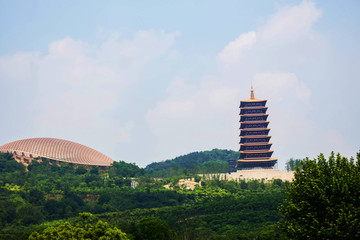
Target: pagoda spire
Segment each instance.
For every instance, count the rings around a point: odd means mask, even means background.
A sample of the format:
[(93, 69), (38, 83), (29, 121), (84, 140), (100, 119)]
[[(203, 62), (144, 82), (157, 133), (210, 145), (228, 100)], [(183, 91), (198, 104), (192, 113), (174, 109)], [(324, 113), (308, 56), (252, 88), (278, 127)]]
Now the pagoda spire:
[(251, 95), (250, 99), (255, 99), (254, 94), (253, 86), (251, 83)]

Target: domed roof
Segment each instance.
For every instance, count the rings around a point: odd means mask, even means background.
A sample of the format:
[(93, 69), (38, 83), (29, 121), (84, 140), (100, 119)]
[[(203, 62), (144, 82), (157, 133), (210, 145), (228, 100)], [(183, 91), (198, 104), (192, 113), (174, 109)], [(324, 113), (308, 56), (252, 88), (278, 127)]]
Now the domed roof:
[(83, 145), (73, 142), (65, 140), (53, 138), (30, 138), (16, 141), (0, 146), (0, 152), (6, 152), (13, 153), (19, 155), (23, 155), (29, 157), (40, 157), (52, 159), (64, 162), (68, 162), (76, 164), (90, 165), (101, 166), (110, 166), (113, 161), (112, 159), (97, 151), (93, 149)]

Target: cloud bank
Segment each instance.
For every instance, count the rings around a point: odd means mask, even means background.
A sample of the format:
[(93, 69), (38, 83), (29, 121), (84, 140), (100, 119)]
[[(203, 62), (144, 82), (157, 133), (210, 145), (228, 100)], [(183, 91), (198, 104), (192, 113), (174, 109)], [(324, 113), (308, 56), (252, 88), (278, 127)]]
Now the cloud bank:
[(141, 84), (153, 63), (168, 53), (178, 33), (166, 33), (162, 31), (149, 30), (137, 32), (132, 39), (121, 39), (112, 35), (107, 38), (98, 46), (68, 37), (51, 43), (48, 48), (48, 52), (44, 54), (36, 52), (18, 53), (12, 56), (0, 56), (0, 78), (7, 80), (2, 82), (5, 92), (14, 93), (6, 97), (6, 101), (12, 98), (11, 105), (29, 126), (18, 129), (12, 125), (11, 137), (16, 138), (39, 136), (62, 138), (80, 142), (111, 154), (120, 144), (133, 142), (132, 131), (135, 126), (133, 120), (128, 120), (121, 115), (130, 113), (122, 113), (122, 106), (130, 103), (123, 97), (128, 89), (135, 85)]

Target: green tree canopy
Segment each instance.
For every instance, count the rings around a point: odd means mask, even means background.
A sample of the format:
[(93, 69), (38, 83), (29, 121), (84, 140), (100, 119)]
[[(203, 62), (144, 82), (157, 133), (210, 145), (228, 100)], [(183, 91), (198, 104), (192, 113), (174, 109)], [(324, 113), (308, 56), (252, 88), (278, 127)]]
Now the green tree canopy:
[(109, 169), (109, 173), (110, 177), (138, 177), (144, 175), (144, 169), (140, 168), (134, 163), (127, 163), (123, 161), (116, 162), (116, 161), (112, 163), (112, 167)]
[(228, 172), (229, 168), (228, 161), (231, 157), (235, 159), (238, 157), (238, 152), (229, 150), (214, 149), (210, 151), (194, 152), (181, 156), (177, 157), (173, 159), (160, 162), (155, 162), (148, 165), (145, 169), (147, 173), (151, 176), (158, 177), (169, 177), (185, 175), (195, 175), (199, 173), (217, 173), (221, 172), (223, 173)]
[(12, 154), (8, 153), (0, 153), (0, 173), (10, 172), (19, 171), (23, 172), (25, 171), (25, 167), (23, 164), (19, 163), (14, 159)]
[(360, 153), (357, 154), (357, 162), (352, 158), (349, 160), (339, 154), (336, 157), (333, 152), (327, 161), (322, 153), (318, 158), (313, 160), (305, 159), (302, 164), (302, 171), (297, 167), (294, 177), (294, 181), (287, 190), (288, 199), (285, 199), (279, 211), (283, 214), (285, 221), (279, 224), (291, 239), (360, 239), (360, 184)]
[(139, 224), (140, 234), (143, 240), (167, 240), (170, 238), (170, 234), (167, 223), (164, 221), (160, 219), (153, 217), (148, 217), (141, 219)]
[(70, 239), (77, 240), (83, 239), (104, 240), (109, 240), (113, 239), (124, 240), (128, 240), (125, 233), (124, 233), (119, 229), (115, 227), (110, 227), (108, 223), (99, 221), (94, 225), (87, 224), (84, 229), (78, 226), (72, 226), (69, 222), (65, 222), (65, 223), (57, 227), (51, 227), (47, 228), (40, 233), (38, 232), (34, 232), (29, 236), (28, 240), (66, 240)]

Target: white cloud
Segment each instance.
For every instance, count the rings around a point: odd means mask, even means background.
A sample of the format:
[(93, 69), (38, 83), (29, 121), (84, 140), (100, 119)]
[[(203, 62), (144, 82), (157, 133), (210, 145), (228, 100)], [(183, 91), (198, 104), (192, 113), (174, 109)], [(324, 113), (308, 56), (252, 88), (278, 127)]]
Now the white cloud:
[(273, 97), (275, 101), (283, 101), (284, 98), (288, 99), (294, 96), (299, 100), (305, 103), (310, 103), (310, 90), (306, 87), (304, 82), (298, 80), (294, 73), (285, 73), (279, 72), (275, 73), (269, 72), (264, 73), (258, 73), (254, 75), (254, 80), (255, 85), (260, 87), (260, 95), (269, 95)]
[(179, 121), (180, 120), (185, 121), (190, 118), (190, 120), (192, 116), (195, 111), (196, 107), (195, 103), (191, 100), (183, 100), (169, 99), (169, 100), (165, 102), (161, 102), (156, 108), (148, 113), (147, 118), (148, 120), (153, 121), (157, 121), (161, 120), (170, 121), (167, 123), (171, 124), (170, 120), (175, 120)]
[(314, 34), (313, 28), (313, 24), (317, 21), (322, 14), (322, 10), (316, 7), (315, 3), (311, 1), (304, 1), (298, 5), (285, 7), (281, 8), (277, 13), (271, 16), (265, 25), (261, 28), (259, 33), (261, 38), (263, 38), (267, 41), (279, 41), (287, 40), (287, 41), (291, 38), (295, 38), (301, 35), (310, 35)]
[(147, 31), (140, 31), (136, 33), (133, 39), (129, 40), (119, 40), (119, 36), (115, 36), (107, 40), (101, 47), (101, 49), (98, 54), (100, 62), (102, 62), (115, 67), (128, 70), (135, 70), (140, 72), (151, 64), (153, 60), (167, 53), (174, 42), (175, 38), (180, 34), (177, 32), (169, 34), (162, 31), (149, 30)]
[(236, 39), (227, 44), (223, 50), (218, 54), (218, 59), (220, 63), (225, 65), (226, 66), (234, 64), (239, 64), (245, 52), (250, 50), (252, 46), (256, 43), (256, 32), (252, 31), (247, 33), (242, 34)]
[(195, 89), (195, 86), (191, 85), (186, 83), (183, 78), (179, 77), (176, 77), (169, 85), (166, 90), (167, 93), (172, 96), (178, 98), (182, 98), (188, 95), (193, 93)]
[[(130, 144), (133, 140), (132, 134), (134, 126), (132, 116), (121, 107), (126, 105), (126, 99), (122, 96), (127, 94), (126, 90), (142, 81), (152, 63), (156, 62), (163, 56), (167, 55), (178, 33), (172, 33), (168, 34), (163, 31), (150, 30), (137, 32), (133, 39), (121, 39), (113, 35), (109, 38), (105, 38), (100, 45), (94, 45), (67, 37), (49, 44), (48, 52), (43, 54), (35, 53), (19, 53), (12, 56), (0, 57), (0, 76), (5, 80), (0, 83), (10, 85), (12, 81), (28, 82), (31, 87), (27, 91), (35, 93), (19, 110), (24, 117), (23, 111), (30, 112), (26, 119), (31, 126), (27, 131), (13, 132), (18, 138), (27, 137), (38, 137), (42, 136), (62, 138), (79, 142), (93, 147), (113, 157), (121, 144)], [(5, 91), (12, 91), (7, 86)]]
[(32, 81), (36, 75), (38, 61), (39, 59), (39, 53), (35, 52), (20, 52), (22, 53), (17, 53), (12, 56), (0, 56), (0, 78), (4, 80), (0, 82), (0, 84), (23, 84)]

